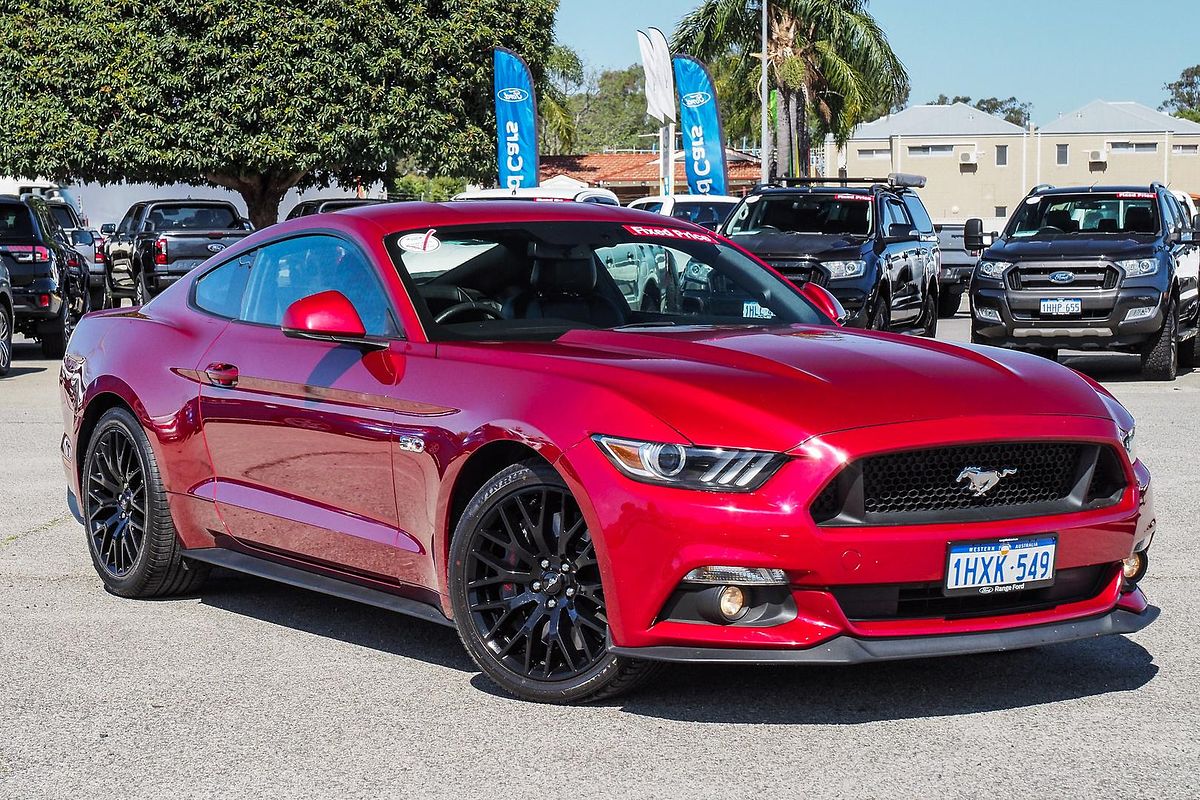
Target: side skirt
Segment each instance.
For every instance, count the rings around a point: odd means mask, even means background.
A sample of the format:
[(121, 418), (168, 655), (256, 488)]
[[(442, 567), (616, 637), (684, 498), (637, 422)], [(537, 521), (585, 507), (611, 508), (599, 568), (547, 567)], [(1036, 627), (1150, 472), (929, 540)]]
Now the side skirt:
[(434, 607), (419, 601), (277, 563), (269, 560), (219, 547), (189, 550), (183, 553), (184, 557), (293, 586), (408, 615), (454, 628), (456, 624)]

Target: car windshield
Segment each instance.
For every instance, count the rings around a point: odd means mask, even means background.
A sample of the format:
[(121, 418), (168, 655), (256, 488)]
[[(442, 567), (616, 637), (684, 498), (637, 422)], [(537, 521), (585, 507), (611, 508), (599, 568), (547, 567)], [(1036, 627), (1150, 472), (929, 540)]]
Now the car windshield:
[(1019, 208), (1006, 230), (1006, 236), (1010, 238), (1055, 238), (1065, 236), (1092, 236), (1115, 235), (1153, 236), (1159, 228), (1157, 206), (1154, 193), (1130, 191), (1122, 192), (1040, 195), (1029, 198)]
[(677, 201), (672, 209), (671, 216), (675, 218), (685, 220), (692, 223), (712, 228), (722, 223), (729, 215), (736, 203), (726, 202), (704, 201)]
[(157, 231), (182, 230), (203, 230), (242, 229), (240, 217), (228, 206), (200, 205), (159, 205), (152, 208), (147, 218), (152, 230)]
[(708, 235), (676, 227), (587, 222), (524, 223), (412, 231), (394, 234), (386, 240), (402, 278), (408, 286), (427, 331), (433, 339), (549, 340), (575, 329), (629, 329), (675, 326), (784, 326), (796, 324), (830, 324), (830, 320), (794, 288), (739, 251)]
[(872, 196), (864, 193), (805, 193), (801, 194), (771, 194), (751, 196), (734, 213), (727, 225), (727, 232), (731, 235), (769, 231), (815, 234), (869, 236), (872, 224)]
[(49, 205), (52, 215), (60, 227), (68, 230), (75, 229), (79, 227), (78, 221), (75, 216), (74, 211), (69, 206), (61, 205)]

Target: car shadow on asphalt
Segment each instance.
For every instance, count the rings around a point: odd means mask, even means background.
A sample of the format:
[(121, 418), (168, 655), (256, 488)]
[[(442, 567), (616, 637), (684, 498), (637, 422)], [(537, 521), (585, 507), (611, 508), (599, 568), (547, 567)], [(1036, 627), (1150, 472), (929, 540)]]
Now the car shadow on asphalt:
[(1139, 689), (1159, 672), (1150, 653), (1137, 643), (1120, 635), (1011, 652), (835, 667), (775, 667), (708, 665), (671, 665), (635, 694), (612, 701), (627, 713), (679, 721), (723, 723), (816, 724), (856, 724), (934, 716), (952, 716), (1013, 709)]
[(24, 375), (34, 374), (46, 371), (46, 367), (23, 367), (13, 366), (6, 375), (0, 378), (0, 380), (9, 380)]
[[(1112, 353), (1090, 353), (1088, 354), (1066, 354), (1059, 357), (1060, 363), (1103, 383), (1132, 383), (1145, 381), (1142, 375), (1140, 358), (1136, 355)], [(1195, 371), (1181, 366), (1178, 375), (1183, 376)]]
[(197, 597), (205, 605), (277, 625), (407, 658), (417, 659), (464, 672), (476, 671), (453, 629), (398, 613), (252, 576), (215, 568)]

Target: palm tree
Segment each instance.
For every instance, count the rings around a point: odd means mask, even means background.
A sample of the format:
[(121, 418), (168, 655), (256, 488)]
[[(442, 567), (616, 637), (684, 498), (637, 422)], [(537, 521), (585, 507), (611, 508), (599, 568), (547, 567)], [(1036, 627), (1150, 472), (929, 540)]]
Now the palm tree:
[(575, 145), (577, 129), (575, 118), (570, 108), (570, 98), (585, 82), (585, 69), (579, 56), (572, 48), (556, 43), (551, 46), (544, 67), (544, 79), (541, 86), (538, 111), (544, 151), (553, 154), (569, 154)]
[[(724, 71), (730, 91), (752, 94), (758, 91), (757, 78), (750, 80), (766, 57), (772, 86), (780, 92), (777, 119), (777, 150), (781, 165), (790, 165), (795, 153), (802, 172), (808, 173), (810, 117), (819, 135), (832, 134), (839, 144), (844, 144), (856, 124), (873, 108), (896, 103), (908, 91), (908, 76), (876, 21), (866, 10), (865, 0), (703, 0), (700, 6), (683, 18), (674, 34), (673, 47), (705, 60), (727, 59)], [(760, 25), (763, 1), (768, 3), (769, 32), (764, 53)], [(727, 94), (723, 101), (744, 109), (747, 98), (733, 99)], [(783, 166), (782, 173), (790, 174), (790, 166)]]

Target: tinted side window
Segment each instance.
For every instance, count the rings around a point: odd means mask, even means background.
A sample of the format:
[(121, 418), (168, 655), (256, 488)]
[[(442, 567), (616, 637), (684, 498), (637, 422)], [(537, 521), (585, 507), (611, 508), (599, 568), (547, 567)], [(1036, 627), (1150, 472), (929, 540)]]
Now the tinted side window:
[(903, 202), (909, 213), (917, 230), (922, 233), (930, 233), (934, 231), (934, 226), (927, 212), (919, 198), (915, 194), (907, 193), (902, 196)]
[(884, 204), (884, 226), (883, 235), (889, 235), (891, 224), (912, 224), (908, 217), (902, 204), (898, 201), (889, 197)]
[(236, 319), (240, 311), (255, 254), (243, 254), (239, 259), (221, 265), (201, 276), (196, 283), (194, 301), (197, 307), (212, 314), (230, 319)]
[(358, 313), (369, 336), (398, 336), (399, 329), (384, 290), (373, 268), (357, 248), (342, 239), (325, 235), (303, 236), (274, 243), (260, 249), (254, 263), (239, 315), (243, 321), (280, 326), (285, 311), (295, 301), (324, 291), (335, 290), (347, 297)]
[(1179, 232), (1183, 230), (1186, 214), (1182, 211), (1177, 199), (1172, 194), (1164, 194), (1163, 197), (1165, 204), (1164, 218), (1166, 222), (1166, 228), (1168, 233), (1173, 232)]
[(121, 221), (118, 226), (118, 231), (123, 234), (130, 233), (135, 220), (140, 214), (142, 207), (141, 205), (135, 205), (129, 210)]
[(20, 203), (5, 203), (0, 205), (0, 239), (25, 239), (33, 237), (34, 233), (31, 214), (27, 207)]

